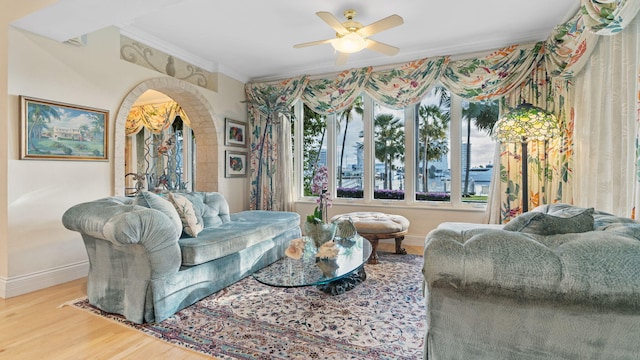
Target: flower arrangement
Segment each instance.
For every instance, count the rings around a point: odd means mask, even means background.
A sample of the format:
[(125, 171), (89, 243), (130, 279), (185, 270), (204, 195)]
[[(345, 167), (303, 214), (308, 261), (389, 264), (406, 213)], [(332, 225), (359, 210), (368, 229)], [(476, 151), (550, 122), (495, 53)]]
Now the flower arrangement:
[(311, 187), (312, 194), (319, 196), (316, 201), (317, 205), (314, 210), (313, 214), (307, 216), (307, 222), (315, 224), (326, 223), (327, 221), (327, 208), (331, 206), (331, 201), (330, 194), (328, 191), (328, 167), (324, 166), (318, 168), (312, 180)]
[(303, 257), (305, 247), (305, 243), (304, 239), (300, 238), (296, 238), (296, 239), (291, 240), (289, 246), (285, 251), (285, 255), (293, 259), (299, 259)]

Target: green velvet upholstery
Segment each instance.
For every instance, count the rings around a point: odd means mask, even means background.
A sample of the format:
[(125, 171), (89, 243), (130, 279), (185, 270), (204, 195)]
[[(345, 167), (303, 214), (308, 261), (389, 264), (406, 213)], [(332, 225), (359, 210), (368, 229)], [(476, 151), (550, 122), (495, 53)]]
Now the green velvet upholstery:
[[(507, 230), (495, 225), (444, 223), (427, 235), (424, 252), (425, 295), (428, 313), (425, 358), (437, 360), (451, 359), (635, 359), (640, 353), (640, 244), (640, 223), (601, 212), (587, 209), (586, 213), (593, 217), (592, 231), (566, 233), (563, 229), (552, 235), (548, 230), (534, 233)], [(538, 207), (531, 212), (560, 217), (580, 216), (585, 210), (564, 203)]]
[(299, 214), (290, 212), (246, 211), (230, 215), (228, 205), (222, 194), (196, 192), (181, 194), (188, 197), (205, 225), (205, 229), (195, 238), (185, 237), (180, 224), (162, 201), (168, 201), (150, 193), (144, 195), (147, 208), (141, 198), (110, 197), (76, 205), (66, 211), (62, 219), (64, 227), (81, 233), (88, 254), (90, 266), (88, 277), (87, 294), (91, 304), (107, 312), (121, 314), (134, 323), (159, 322), (199, 300), (232, 284), (284, 256), (284, 252), (290, 240), (301, 236)]

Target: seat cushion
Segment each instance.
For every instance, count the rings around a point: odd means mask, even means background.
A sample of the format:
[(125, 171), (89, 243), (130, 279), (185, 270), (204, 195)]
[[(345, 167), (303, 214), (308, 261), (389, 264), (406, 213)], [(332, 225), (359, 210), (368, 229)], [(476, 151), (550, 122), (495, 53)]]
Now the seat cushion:
[(409, 220), (402, 216), (377, 212), (353, 212), (335, 216), (330, 220), (333, 221), (349, 219), (353, 222), (359, 234), (383, 234), (403, 232), (408, 230), (410, 224)]
[(193, 266), (223, 257), (232, 254), (261, 242), (271, 240), (293, 228), (299, 227), (300, 223), (299, 214), (291, 212), (283, 212), (255, 210), (241, 212), (229, 215), (231, 220), (216, 227), (206, 228), (198, 234), (198, 237), (187, 237), (179, 239), (179, 244), (182, 254), (182, 264), (186, 266)]

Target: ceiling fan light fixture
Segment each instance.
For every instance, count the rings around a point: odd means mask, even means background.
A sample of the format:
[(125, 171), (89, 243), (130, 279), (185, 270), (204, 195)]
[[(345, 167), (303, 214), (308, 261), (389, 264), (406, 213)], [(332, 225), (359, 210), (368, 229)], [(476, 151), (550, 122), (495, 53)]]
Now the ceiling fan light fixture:
[(331, 43), (335, 50), (344, 53), (355, 53), (360, 51), (364, 49), (366, 45), (365, 39), (361, 36), (353, 32), (347, 34), (332, 41)]

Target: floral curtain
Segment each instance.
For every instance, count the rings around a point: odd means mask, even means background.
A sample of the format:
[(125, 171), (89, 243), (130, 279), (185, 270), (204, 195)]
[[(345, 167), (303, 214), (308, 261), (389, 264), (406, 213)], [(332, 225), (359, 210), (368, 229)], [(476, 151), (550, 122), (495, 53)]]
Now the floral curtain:
[[(585, 184), (591, 184), (594, 170), (580, 172), (574, 156), (576, 108), (589, 107), (580, 100), (593, 104), (616, 102), (610, 96), (587, 97), (584, 90), (574, 91), (575, 77), (579, 75), (596, 47), (600, 35), (615, 35), (630, 23), (638, 12), (640, 1), (603, 1), (581, 0), (581, 10), (569, 21), (556, 27), (545, 43), (543, 64), (545, 72), (540, 64), (531, 76), (515, 90), (508, 94), (503, 100), (503, 111), (525, 101), (555, 114), (563, 131), (563, 138), (545, 142), (528, 142), (529, 199), (531, 208), (540, 204), (558, 202), (583, 202), (588, 198), (580, 193)], [(500, 144), (500, 171), (494, 175), (494, 185), (489, 207), (489, 222), (506, 222), (521, 212), (522, 200), (518, 186), (522, 183), (521, 175), (521, 147), (511, 144)], [(586, 157), (584, 163), (592, 163), (600, 158), (606, 158), (607, 151), (595, 152), (590, 156), (581, 148), (579, 153)], [(603, 124), (605, 118), (614, 122), (624, 121), (623, 117), (613, 118), (596, 115), (596, 123)], [(597, 193), (593, 186), (587, 185), (589, 189), (582, 192)], [(621, 47), (617, 52), (624, 53), (634, 47), (626, 46), (623, 52)], [(573, 181), (574, 177), (580, 177), (580, 184)], [(617, 77), (621, 85), (626, 81)], [(615, 177), (614, 172), (604, 171)], [(580, 116), (579, 121), (586, 120)], [(637, 60), (631, 64), (639, 64)]]
[[(251, 203), (254, 208), (273, 209), (275, 189), (273, 185), (274, 174), (278, 173), (277, 156), (278, 146), (273, 137), (274, 113), (287, 113), (280, 107), (289, 106), (300, 96), (306, 104), (319, 113), (330, 114), (346, 108), (363, 89), (376, 100), (392, 108), (403, 108), (419, 101), (426, 92), (439, 81), (455, 93), (467, 99), (480, 100), (507, 97), (501, 101), (504, 107), (514, 107), (524, 100), (552, 112), (560, 119), (564, 132), (562, 139), (544, 144), (529, 144), (530, 158), (528, 162), (537, 168), (531, 170), (533, 204), (560, 201), (572, 202), (573, 197), (571, 187), (573, 132), (574, 117), (571, 80), (586, 62), (599, 35), (617, 33), (630, 22), (638, 11), (639, 1), (611, 0), (607, 2), (591, 0), (581, 0), (581, 11), (568, 22), (557, 27), (546, 42), (505, 47), (484, 57), (450, 62), (449, 56), (415, 61), (390, 69), (373, 72), (370, 67), (341, 72), (336, 78), (308, 81), (305, 77), (286, 80), (278, 84), (247, 84), (246, 88), (252, 128)], [(521, 200), (516, 196), (515, 185), (520, 183), (518, 172), (518, 149), (503, 147), (499, 153), (503, 155), (500, 161), (508, 171), (495, 172), (501, 176), (497, 206), (494, 210), (500, 214), (490, 217), (495, 221), (506, 221), (520, 210)]]
[(248, 99), (249, 125), (252, 130), (251, 134), (250, 155), (250, 208), (255, 209), (279, 211), (289, 210), (291, 202), (290, 193), (280, 185), (286, 183), (294, 176), (291, 172), (292, 167), (292, 155), (289, 143), (291, 134), (290, 128), (286, 123), (291, 115), (290, 110), (293, 105), (300, 97), (308, 82), (307, 76), (302, 76), (272, 84), (246, 84), (245, 91)]
[(127, 117), (125, 125), (125, 132), (126, 136), (136, 135), (143, 127), (148, 128), (151, 132), (157, 134), (167, 129), (173, 122), (178, 114), (187, 126), (191, 126), (190, 121), (180, 106), (176, 102), (171, 101), (161, 104), (145, 105), (132, 107)]
[(527, 149), (527, 179), (522, 178), (522, 143), (499, 143), (499, 161), (496, 163), (499, 171), (495, 172), (493, 181), (494, 185), (488, 208), (490, 223), (505, 223), (522, 212), (524, 200), (521, 185), (524, 181), (528, 181), (528, 194), (525, 194), (530, 209), (542, 204), (561, 202), (573, 203), (572, 183), (573, 155), (573, 108), (571, 100), (573, 88), (570, 81), (563, 78), (551, 78), (546, 70), (544, 60), (540, 60), (522, 83), (507, 95), (501, 99), (501, 112), (505, 112), (525, 102), (541, 108), (557, 116), (562, 136), (545, 141), (528, 141), (525, 145)]

